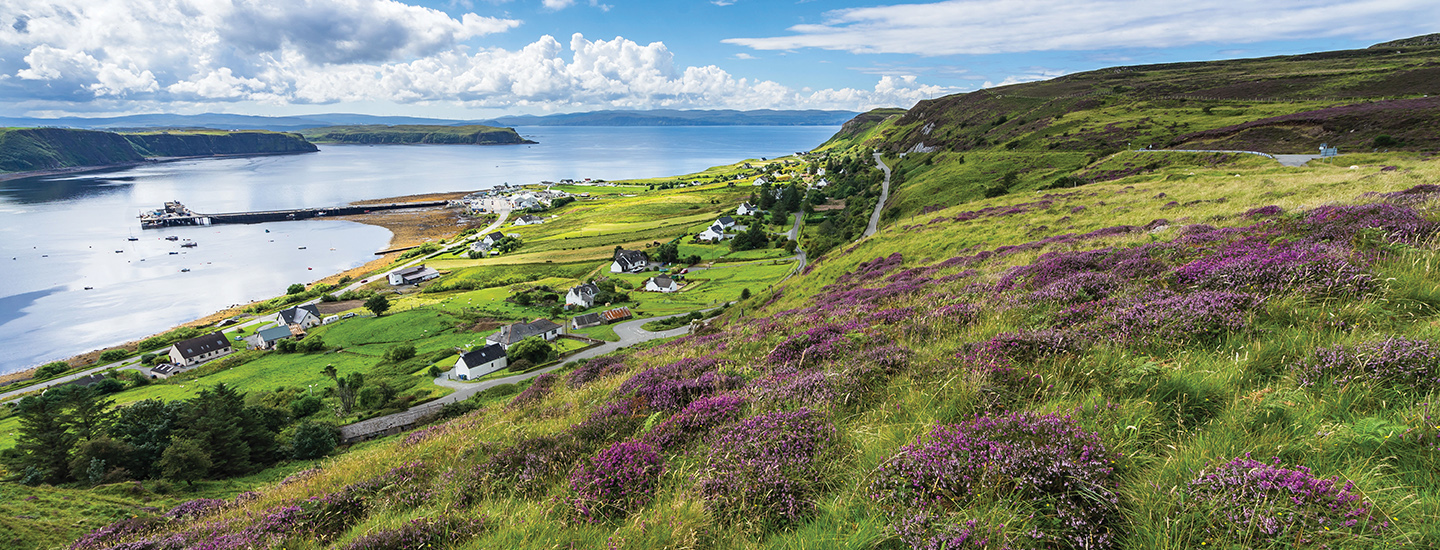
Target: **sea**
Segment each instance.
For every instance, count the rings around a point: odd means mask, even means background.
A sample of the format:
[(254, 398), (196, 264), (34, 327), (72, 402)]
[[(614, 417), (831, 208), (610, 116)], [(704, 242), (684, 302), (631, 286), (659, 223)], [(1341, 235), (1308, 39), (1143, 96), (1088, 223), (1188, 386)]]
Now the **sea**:
[(176, 200), (199, 212), (230, 212), (344, 205), (354, 201), (425, 193), (483, 190), (494, 186), (589, 178), (609, 180), (680, 175), (752, 158), (775, 157), (815, 148), (835, 133), (839, 127), (781, 127), (520, 127), (518, 133), (538, 144), (494, 146), (452, 145), (321, 145), (319, 153), (149, 163), (138, 167), (0, 182), (0, 340), (0, 373), (7, 373), (142, 338), (234, 305), (280, 295), (291, 283), (306, 283), (367, 263), (386, 247), (392, 234), (384, 228), (332, 219), (141, 230), (137, 215)]

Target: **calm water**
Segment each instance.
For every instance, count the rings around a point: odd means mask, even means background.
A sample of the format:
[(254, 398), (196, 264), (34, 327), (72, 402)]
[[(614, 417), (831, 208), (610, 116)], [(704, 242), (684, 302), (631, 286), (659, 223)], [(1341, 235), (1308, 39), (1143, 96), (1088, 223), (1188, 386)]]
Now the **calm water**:
[[(615, 179), (677, 175), (748, 158), (778, 156), (815, 147), (837, 131), (835, 127), (585, 128), (537, 127), (517, 129), (538, 145), (500, 146), (323, 146), (318, 153), (288, 156), (185, 161), (100, 173), (0, 182), (0, 271), (6, 284), (0, 287), (0, 372), (8, 372), (153, 334), (235, 304), (278, 295), (291, 283), (307, 282), (366, 263), (388, 244), (390, 233), (382, 228), (335, 220), (139, 230), (136, 214), (175, 199), (202, 213), (340, 205), (358, 200), (422, 193), (484, 189), (500, 183), (520, 184), (571, 178)], [(186, 238), (199, 243), (192, 249), (178, 246)], [(164, 241), (171, 234), (183, 240)]]

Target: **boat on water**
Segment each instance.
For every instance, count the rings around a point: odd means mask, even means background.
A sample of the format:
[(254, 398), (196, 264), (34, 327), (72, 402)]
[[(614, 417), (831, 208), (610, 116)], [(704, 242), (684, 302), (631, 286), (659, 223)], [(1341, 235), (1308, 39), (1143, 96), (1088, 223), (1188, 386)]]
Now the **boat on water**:
[(180, 253), (176, 251), (171, 251), (170, 250), (169, 255), (177, 255)]
[(87, 286), (83, 288), (85, 289), (83, 290), (93, 290), (94, 287), (89, 286)]
[(182, 247), (187, 248), (193, 248), (199, 245), (197, 243), (193, 241), (189, 241), (182, 244), (181, 245)]
[(300, 250), (304, 250), (308, 248), (306, 247), (302, 246), (297, 248)]
[(173, 235), (165, 237), (165, 240), (172, 241), (178, 241), (180, 237)]
[(129, 241), (137, 241), (140, 239), (139, 238), (134, 236), (130, 236), (126, 239)]
[(188, 272), (191, 270), (188, 268), (183, 268), (182, 267), (181, 272)]

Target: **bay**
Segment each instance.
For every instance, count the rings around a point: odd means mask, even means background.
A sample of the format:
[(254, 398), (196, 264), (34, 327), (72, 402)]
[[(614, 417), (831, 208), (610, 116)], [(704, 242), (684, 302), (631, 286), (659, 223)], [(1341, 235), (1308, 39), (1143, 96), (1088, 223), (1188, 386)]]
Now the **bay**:
[[(0, 288), (0, 374), (151, 335), (230, 306), (279, 295), (291, 283), (311, 281), (364, 264), (388, 244), (390, 233), (384, 228), (334, 220), (140, 230), (136, 215), (175, 199), (200, 212), (227, 212), (343, 205), (353, 201), (425, 193), (481, 190), (505, 183), (520, 184), (583, 178), (616, 179), (678, 175), (749, 158), (773, 157), (814, 148), (835, 133), (836, 127), (523, 127), (516, 130), (539, 144), (507, 146), (424, 145), (410, 146), (322, 145), (320, 152), (300, 155), (191, 160), (149, 164), (127, 169), (0, 182), (0, 273), (7, 284)], [(181, 248), (185, 238), (198, 244), (193, 248)], [(182, 241), (163, 240), (172, 234)]]

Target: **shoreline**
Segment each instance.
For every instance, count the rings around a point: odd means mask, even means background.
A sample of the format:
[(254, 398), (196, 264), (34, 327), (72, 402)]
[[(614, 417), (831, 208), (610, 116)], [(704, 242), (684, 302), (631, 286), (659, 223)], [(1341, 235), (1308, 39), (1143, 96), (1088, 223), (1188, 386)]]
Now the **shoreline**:
[(266, 152), (203, 155), (170, 157), (149, 157), (140, 161), (102, 165), (80, 166), (16, 172), (6, 172), (0, 173), (0, 182), (29, 178), (123, 169), (146, 165), (197, 159), (226, 158), (238, 158), (262, 156), (296, 155), (314, 153), (319, 151), (296, 151), (292, 152)]
[[(385, 228), (392, 233), (385, 250), (422, 244), (426, 242), (449, 238), (471, 227), (485, 227), (488, 223), (464, 216), (447, 207), (432, 207), (420, 209), (379, 212), (329, 218)], [(160, 332), (110, 346), (49, 361), (24, 370), (0, 374), (0, 384), (29, 380), (41, 365), (56, 361), (65, 361), (75, 368), (91, 365), (97, 361), (100, 354), (113, 349), (135, 350), (140, 341), (184, 327), (208, 326), (230, 317), (242, 314), (246, 308), (271, 298), (267, 298), (217, 311), (197, 319), (174, 325)], [(358, 267), (324, 276), (306, 284), (332, 284), (347, 275), (356, 279), (395, 262), (403, 252), (393, 252), (379, 256)], [(463, 191), (412, 195), (355, 201), (349, 204), (356, 205), (421, 202), (458, 199), (475, 191)], [(111, 167), (89, 167), (43, 172), (70, 173), (106, 169)], [(29, 178), (39, 175), (31, 172)], [(193, 158), (215, 158), (211, 157), (188, 157)]]

